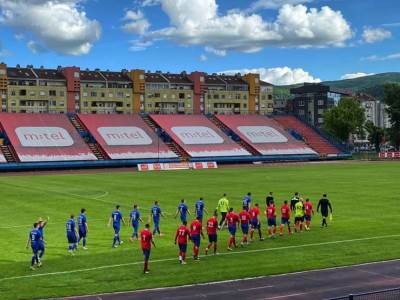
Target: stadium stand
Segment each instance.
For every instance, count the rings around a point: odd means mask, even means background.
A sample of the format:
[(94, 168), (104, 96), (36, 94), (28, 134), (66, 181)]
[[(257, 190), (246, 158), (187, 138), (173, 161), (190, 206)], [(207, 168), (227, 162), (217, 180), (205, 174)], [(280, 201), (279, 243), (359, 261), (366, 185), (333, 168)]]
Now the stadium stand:
[(245, 145), (261, 155), (317, 155), (317, 153), (301, 141), (297, 141), (274, 120), (265, 116), (255, 115), (217, 115), (216, 118), (230, 130), (234, 137), (234, 139), (240, 141), (242, 145)]
[(0, 120), (1, 125), (13, 147), (8, 150), (14, 149), (19, 161), (24, 162), (75, 161), (88, 161), (97, 160), (96, 156), (93, 154), (69, 121), (66, 115), (48, 114), (0, 113)]
[(305, 142), (313, 149), (321, 155), (323, 156), (336, 155), (340, 154), (341, 151), (327, 140), (320, 135), (317, 131), (300, 120), (294, 116), (286, 115), (278, 115), (273, 118), (287, 130), (293, 130), (298, 133), (303, 137)]
[(93, 114), (78, 114), (74, 121), (71, 119), (78, 131), (84, 132), (87, 130), (91, 136), (88, 136), (89, 146), (97, 156), (105, 152), (110, 159), (133, 159), (156, 158), (176, 158), (177, 154), (170, 150), (149, 126), (145, 122), (139, 115), (102, 115), (101, 117)]
[(192, 158), (201, 157), (235, 157), (252, 156), (249, 152), (228, 137), (214, 124), (204, 115), (176, 115), (172, 116), (168, 115), (150, 115), (150, 118), (164, 130), (166, 134)]

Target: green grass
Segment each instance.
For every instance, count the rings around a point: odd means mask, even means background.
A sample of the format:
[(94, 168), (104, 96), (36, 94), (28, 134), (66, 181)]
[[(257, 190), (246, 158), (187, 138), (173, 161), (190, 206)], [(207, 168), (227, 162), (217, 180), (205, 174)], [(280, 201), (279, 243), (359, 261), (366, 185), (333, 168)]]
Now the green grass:
[[(0, 205), (0, 299), (30, 299), (149, 288), (282, 273), (398, 258), (400, 242), (398, 206), (400, 191), (400, 163), (378, 163), (314, 164), (282, 167), (230, 168), (211, 170), (141, 173), (118, 173), (102, 174), (0, 177), (1, 196)], [(176, 257), (177, 249), (173, 242), (173, 235), (179, 222), (172, 217), (180, 198), (185, 197), (191, 208), (199, 195), (204, 197), (209, 210), (215, 207), (217, 201), (223, 192), (227, 192), (232, 205), (238, 210), (243, 195), (249, 191), (253, 193), (254, 201), (264, 203), (265, 193), (274, 191), (278, 205), (297, 191), (315, 201), (326, 191), (334, 207), (334, 219), (327, 230), (319, 228), (320, 216), (315, 216), (311, 232), (254, 243), (244, 249), (235, 250), (234, 254), (203, 258), (199, 263), (189, 260), (186, 266), (179, 265), (177, 259), (162, 261)], [(147, 214), (155, 198), (160, 200), (162, 209), (168, 213), (167, 218), (162, 220), (161, 228), (166, 235), (156, 239), (157, 248), (152, 251), (152, 260), (162, 260), (150, 263), (151, 274), (144, 276), (142, 272), (142, 256), (137, 242), (124, 244), (116, 249), (111, 249), (113, 231), (105, 225), (115, 203), (121, 204), (125, 218), (134, 203), (139, 203), (142, 212)], [(87, 208), (89, 225), (88, 252), (79, 251), (75, 257), (68, 256), (64, 226), (70, 212), (77, 214), (81, 207)], [(51, 218), (45, 232), (47, 246), (42, 269), (34, 271), (28, 270), (31, 253), (24, 248), (31, 223), (40, 216)], [(220, 254), (226, 253), (227, 231), (222, 231), (219, 237)], [(126, 242), (132, 231), (125, 227), (120, 234)], [(334, 241), (381, 237), (377, 239), (351, 241), (340, 243)], [(66, 273), (32, 277), (28, 276), (61, 271)], [(110, 267), (77, 272), (67, 272), (103, 266)], [(257, 249), (266, 249), (258, 252), (242, 252)], [(29, 277), (7, 279), (25, 275)]]

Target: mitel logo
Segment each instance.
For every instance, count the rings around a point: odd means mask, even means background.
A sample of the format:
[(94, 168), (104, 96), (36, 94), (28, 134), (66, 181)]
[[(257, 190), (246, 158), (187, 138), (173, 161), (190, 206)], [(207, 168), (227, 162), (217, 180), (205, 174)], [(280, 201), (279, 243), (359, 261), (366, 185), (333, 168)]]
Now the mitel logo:
[(183, 143), (188, 145), (199, 144), (222, 144), (225, 140), (220, 136), (212, 129), (208, 127), (200, 126), (185, 126), (183, 127), (172, 127), (171, 129), (174, 133), (174, 134), (178, 136)]
[(288, 141), (288, 139), (278, 131), (275, 129), (271, 127), (267, 126), (240, 126), (236, 128), (249, 140), (253, 143), (257, 144), (258, 143), (284, 143)]
[(97, 129), (99, 133), (105, 141), (107, 145), (112, 146), (125, 146), (144, 145), (148, 145), (152, 144), (152, 140), (147, 134), (144, 130), (138, 127), (131, 126), (129, 127), (100, 127)]
[(14, 130), (20, 142), (23, 147), (67, 147), (71, 146), (75, 143), (72, 138), (68, 132), (64, 128), (58, 127), (18, 127)]

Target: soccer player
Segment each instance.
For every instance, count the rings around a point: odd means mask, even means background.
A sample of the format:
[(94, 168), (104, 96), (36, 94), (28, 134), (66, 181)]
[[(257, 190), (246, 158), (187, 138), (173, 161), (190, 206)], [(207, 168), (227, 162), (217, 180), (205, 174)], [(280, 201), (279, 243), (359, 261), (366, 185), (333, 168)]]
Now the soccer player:
[(236, 242), (236, 238), (235, 238), (237, 226), (239, 223), (239, 216), (232, 210), (234, 209), (230, 207), (229, 212), (226, 216), (225, 220), (221, 227), (221, 231), (226, 223), (227, 224), (229, 233), (230, 233), (230, 238), (229, 238), (227, 250), (232, 252), (232, 244), (235, 248), (237, 247)]
[(50, 218), (48, 216), (46, 221), (41, 218), (40, 217), (37, 223), (38, 223), (38, 230), (39, 230), (41, 234), (41, 238), (39, 242), (38, 255), (39, 263), (45, 252), (45, 247), (44, 232), (44, 228), (47, 224)]
[(264, 238), (262, 236), (261, 226), (260, 217), (259, 218), (260, 213), (259, 204), (257, 203), (256, 202), (255, 206), (250, 209), (250, 218), (251, 216), (250, 222), (251, 226), (250, 233), (250, 241), (253, 241), (253, 237), (255, 229), (256, 230), (258, 230), (259, 237), (260, 241), (264, 240)]
[(86, 213), (86, 209), (82, 207), (81, 212), (78, 218), (78, 232), (79, 236), (78, 243), (82, 240), (82, 245), (84, 250), (87, 250), (86, 244), (86, 240), (88, 231), (88, 227)]
[(269, 206), (271, 202), (272, 202), (274, 201), (273, 192), (269, 192), (269, 193), (266, 197), (266, 205)]
[(185, 202), (185, 199), (181, 199), (181, 201), (179, 205), (178, 206), (175, 216), (175, 219), (178, 215), (179, 213), (181, 221), (182, 222), (187, 221), (187, 215), (191, 215), (190, 214), (188, 207)]
[(276, 212), (274, 202), (271, 202), (269, 206), (267, 207), (266, 212), (268, 228), (269, 239), (270, 238), (272, 239), (275, 238), (276, 230)]
[(112, 248), (116, 248), (117, 247), (123, 243), (124, 242), (120, 240), (120, 235), (119, 235), (121, 223), (122, 220), (123, 225), (126, 225), (121, 212), (120, 209), (120, 205), (116, 205), (116, 208), (112, 213), (109, 220), (108, 226), (110, 226), (112, 221), (113, 225), (114, 233), (114, 236), (112, 246)]
[(144, 274), (148, 274), (150, 270), (148, 268), (148, 264), (150, 256), (151, 248), (152, 244), (155, 248), (155, 244), (153, 240), (153, 236), (150, 230), (150, 226), (147, 222), (147, 224), (145, 224), (145, 228), (141, 231), (140, 235), (141, 241), (141, 247), (143, 252), (144, 258), (144, 268), (143, 272)]
[(155, 200), (154, 205), (151, 209), (151, 216), (153, 220), (154, 225), (153, 234), (154, 236), (157, 232), (160, 236), (162, 236), (159, 226), (161, 216), (162, 217), (164, 217), (164, 215), (159, 205), (158, 201), (156, 201)]
[(300, 199), (299, 194), (300, 193), (296, 192), (295, 193), (292, 199), (291, 198), (290, 207), (291, 211), (295, 211), (295, 206), (297, 202), (299, 202)]
[(304, 205), (305, 219), (305, 228), (307, 231), (310, 230), (310, 226), (312, 217), (312, 215), (314, 215), (313, 205), (312, 202), (310, 202), (309, 198), (306, 198)]
[(33, 229), (30, 231), (26, 246), (26, 249), (28, 249), (30, 243), (32, 251), (32, 256), (30, 269), (35, 271), (35, 264), (37, 264), (40, 268), (41, 264), (41, 261), (40, 263), (38, 255), (39, 247), (39, 243), (42, 238), (41, 233), (39, 229), (39, 225), (38, 223), (34, 223), (33, 225)]
[(190, 226), (190, 236), (193, 243), (193, 256), (194, 260), (199, 260), (199, 256), (200, 240), (201, 240), (200, 237), (204, 239), (204, 233), (203, 235), (202, 225), (199, 218), (195, 218), (197, 219), (193, 220)]
[(77, 250), (77, 239), (78, 233), (76, 228), (76, 224), (74, 218), (74, 214), (71, 214), (69, 219), (66, 224), (66, 228), (67, 238), (69, 245), (69, 246), (68, 250), (71, 255), (74, 255), (74, 251)]
[(204, 212), (207, 214), (208, 214), (208, 212), (205, 207), (204, 201), (202, 197), (200, 197), (198, 201), (195, 204), (195, 210), (196, 218), (199, 219), (202, 224)]
[(331, 215), (332, 213), (332, 207), (330, 202), (327, 197), (327, 194), (323, 194), (323, 197), (319, 200), (317, 208), (317, 214), (319, 211), (319, 209), (321, 209), (322, 221), (321, 228), (325, 226), (326, 228), (328, 225), (326, 219), (327, 219), (329, 211), (330, 210)]
[(291, 211), (287, 200), (285, 200), (283, 205), (281, 207), (281, 216), (280, 233), (281, 237), (283, 234), (284, 226), (287, 225), (289, 235), (291, 235), (290, 216)]
[(222, 198), (218, 201), (217, 209), (219, 212), (221, 216), (221, 219), (219, 223), (219, 226), (221, 226), (224, 222), (229, 209), (229, 201), (227, 198), (227, 194), (224, 193)]
[(179, 253), (179, 262), (182, 264), (186, 264), (186, 260), (185, 262), (186, 257), (187, 245), (188, 238), (190, 238), (190, 232), (188, 228), (187, 227), (187, 222), (183, 221), (181, 226), (177, 229), (175, 239), (175, 243), (176, 245), (178, 241)]
[(130, 239), (131, 243), (134, 239), (138, 239), (139, 222), (143, 222), (143, 220), (141, 218), (140, 211), (139, 213), (138, 206), (135, 204), (134, 203), (133, 209), (130, 214), (129, 224), (131, 224), (133, 228), (133, 233)]
[(217, 253), (217, 237), (218, 221), (217, 219), (218, 213), (216, 209), (214, 212), (214, 215), (210, 218), (208, 219), (207, 224), (207, 231), (209, 242), (209, 243), (205, 250), (205, 254), (208, 255), (208, 251), (213, 245), (214, 251), (214, 255), (218, 254)]
[(252, 195), (251, 197), (251, 192), (249, 192), (243, 197), (242, 206), (246, 209), (244, 210), (249, 211), (251, 205)]
[(243, 235), (242, 240), (240, 244), (242, 248), (246, 242), (248, 245), (249, 222), (250, 224), (250, 214), (247, 209), (249, 208), (245, 206), (243, 206), (243, 210), (239, 213), (239, 216), (242, 232)]
[(303, 201), (301, 198), (295, 205), (295, 231), (298, 232), (302, 232), (303, 227), (304, 211), (304, 206)]

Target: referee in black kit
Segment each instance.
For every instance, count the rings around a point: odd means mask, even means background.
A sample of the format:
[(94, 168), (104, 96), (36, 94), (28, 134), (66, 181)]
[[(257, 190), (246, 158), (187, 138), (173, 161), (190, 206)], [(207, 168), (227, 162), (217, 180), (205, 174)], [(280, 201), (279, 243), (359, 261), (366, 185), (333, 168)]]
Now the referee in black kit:
[(322, 198), (319, 200), (317, 208), (317, 214), (319, 211), (319, 209), (321, 209), (322, 221), (321, 227), (328, 227), (327, 220), (326, 220), (328, 216), (330, 210), (331, 215), (332, 213), (332, 207), (330, 202), (328, 198), (327, 199), (327, 194), (323, 194)]

